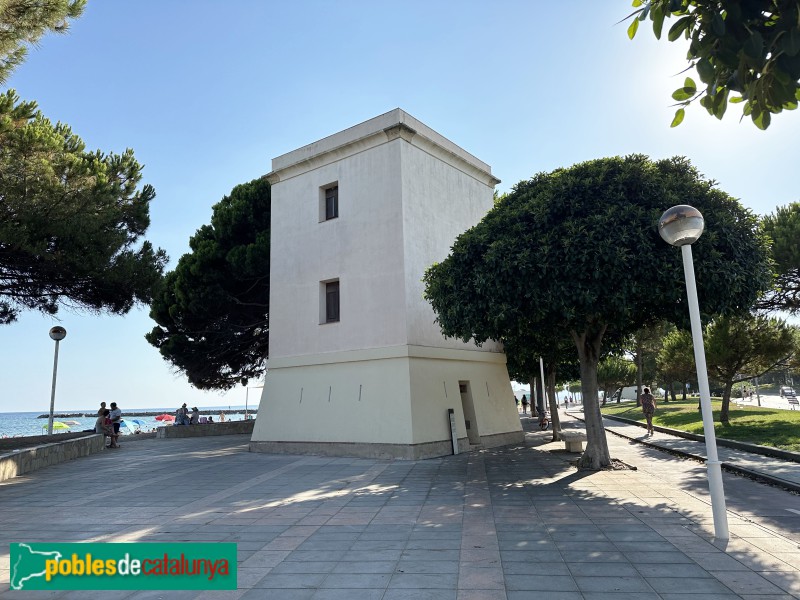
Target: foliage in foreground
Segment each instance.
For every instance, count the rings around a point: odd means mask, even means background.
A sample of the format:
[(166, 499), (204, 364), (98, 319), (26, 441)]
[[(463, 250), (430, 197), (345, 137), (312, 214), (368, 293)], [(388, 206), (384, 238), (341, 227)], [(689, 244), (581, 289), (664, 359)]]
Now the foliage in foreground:
[(24, 61), (29, 45), (35, 45), (43, 35), (49, 32), (63, 33), (67, 31), (70, 19), (78, 18), (84, 9), (87, 0), (1, 0), (0, 5), (0, 84), (4, 84), (16, 67)]
[[(722, 405), (721, 398), (712, 398), (712, 409), (714, 414), (715, 432), (717, 437), (773, 447), (800, 453), (800, 410), (786, 410), (746, 405), (741, 407), (736, 406), (730, 410), (728, 424), (719, 422), (719, 415)], [(671, 402), (665, 405), (660, 403), (653, 419), (654, 424), (700, 435), (704, 434), (701, 414), (698, 408), (698, 401), (696, 396), (685, 401)], [(608, 405), (602, 409), (602, 413), (645, 422), (641, 409), (631, 402), (627, 403)]]
[(158, 324), (145, 338), (160, 351), (162, 357), (186, 375), (190, 384), (200, 389), (224, 390), (263, 374), (268, 351), (269, 330), (268, 323), (270, 244), (270, 186), (266, 180), (259, 179), (237, 186), (214, 207), (211, 223), (200, 228), (190, 240), (191, 252), (182, 256), (175, 269), (167, 274), (152, 304), (150, 316)]
[(641, 22), (650, 17), (655, 37), (660, 39), (666, 19), (676, 18), (666, 34), (671, 42), (683, 37), (690, 41), (687, 54), (689, 65), (695, 69), (703, 85), (700, 89), (691, 78), (686, 78), (684, 85), (673, 93), (673, 98), (680, 104), (671, 126), (677, 126), (683, 121), (685, 106), (696, 100), (712, 115), (722, 120), (728, 103), (743, 102), (743, 116), (749, 116), (758, 128), (765, 129), (770, 125), (771, 115), (796, 108), (800, 99), (800, 0), (755, 0), (724, 2), (701, 0), (633, 0), (633, 6), (638, 8), (630, 17), (634, 17), (628, 28), (628, 37), (633, 39)]
[(164, 252), (142, 238), (150, 224), (149, 205), (156, 193), (150, 184), (140, 187), (142, 169), (130, 149), (120, 154), (87, 151), (82, 140), (64, 123), (53, 124), (38, 111), (35, 103), (21, 101), (13, 90), (0, 95), (0, 323), (11, 323), (25, 308), (55, 315), (60, 306), (124, 314), (136, 303), (149, 303), (153, 287), (160, 279), (167, 258)]

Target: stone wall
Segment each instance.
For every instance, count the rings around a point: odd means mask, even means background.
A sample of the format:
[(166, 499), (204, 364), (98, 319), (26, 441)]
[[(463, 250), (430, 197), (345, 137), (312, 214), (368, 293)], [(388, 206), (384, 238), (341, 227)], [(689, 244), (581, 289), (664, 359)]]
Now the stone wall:
[(17, 450), (54, 443), (59, 443), (65, 441), (85, 437), (92, 432), (59, 432), (52, 435), (44, 435), (25, 436), (5, 438), (0, 438), (0, 455), (10, 453), (15, 450)]
[(252, 434), (256, 419), (249, 419), (251, 420), (233, 421), (221, 423), (200, 424), (189, 426), (162, 426), (157, 428), (156, 438), (174, 438), (197, 437), (242, 434)]
[(104, 447), (104, 436), (95, 434), (89, 434), (82, 437), (16, 450), (9, 453), (0, 454), (0, 481), (2, 481), (49, 466), (102, 451)]

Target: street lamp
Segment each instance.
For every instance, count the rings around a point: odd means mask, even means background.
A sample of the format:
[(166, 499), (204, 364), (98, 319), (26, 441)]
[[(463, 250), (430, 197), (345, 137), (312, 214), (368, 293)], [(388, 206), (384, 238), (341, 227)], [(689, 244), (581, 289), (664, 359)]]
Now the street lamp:
[(55, 349), (52, 381), (50, 407), (48, 423), (48, 435), (52, 435), (53, 431), (54, 406), (58, 358), (59, 345), (60, 341), (64, 339), (67, 333), (65, 328), (59, 326), (55, 326), (50, 329), (49, 334), (50, 338), (55, 341)]
[(249, 389), (260, 389), (264, 387), (263, 385), (259, 386), (252, 386), (246, 387), (246, 401), (245, 416), (245, 420), (248, 420), (249, 397)]
[(664, 212), (659, 221), (659, 233), (667, 243), (681, 248), (685, 277), (695, 360), (697, 372), (707, 455), (707, 475), (711, 500), (715, 534), (716, 538), (723, 540), (729, 539), (727, 515), (721, 471), (721, 463), (718, 458), (705, 355), (691, 246), (702, 235), (704, 228), (704, 220), (702, 215), (696, 208), (686, 205), (677, 205)]

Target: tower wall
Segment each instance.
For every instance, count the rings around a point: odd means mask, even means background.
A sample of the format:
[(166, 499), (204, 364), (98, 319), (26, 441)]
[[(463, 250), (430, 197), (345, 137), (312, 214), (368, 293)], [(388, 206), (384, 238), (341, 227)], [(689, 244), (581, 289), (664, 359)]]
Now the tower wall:
[[(495, 179), (487, 165), (398, 109), (272, 160), (272, 224), (270, 282), (270, 360), (250, 450), (257, 451), (410, 458), (437, 456), (452, 453), (448, 408), (455, 412), (459, 448), (513, 443), (523, 438), (502, 351), (494, 342), (478, 346), (442, 336), (432, 309), (424, 299), (422, 277), (428, 266), (447, 257), (455, 237), (479, 221), (492, 206)], [(326, 322), (326, 284), (337, 281), (339, 320)], [(337, 186), (338, 212), (334, 218), (325, 218), (325, 189)], [(469, 389), (466, 400), (460, 389)]]

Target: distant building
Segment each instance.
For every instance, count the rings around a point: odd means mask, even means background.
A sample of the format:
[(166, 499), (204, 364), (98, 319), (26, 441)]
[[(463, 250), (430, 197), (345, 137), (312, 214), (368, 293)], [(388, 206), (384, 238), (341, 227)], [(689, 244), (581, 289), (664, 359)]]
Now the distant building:
[(268, 178), (272, 186), (270, 294), (270, 354), (259, 414), (249, 448), (253, 451), (406, 458), (412, 459), (452, 454), (448, 409), (454, 410), (459, 450), (516, 443), (523, 439), (504, 356), (497, 344), (487, 343), (481, 347), (443, 338), (430, 305), (423, 298), (422, 276), (428, 266), (447, 257), (455, 237), (477, 223), (493, 205), (493, 188), (499, 181), (491, 173), (491, 168), (399, 108), (274, 159)]

